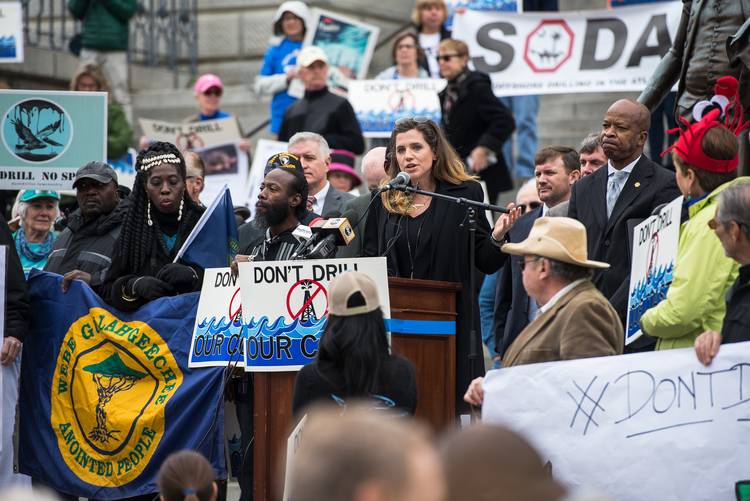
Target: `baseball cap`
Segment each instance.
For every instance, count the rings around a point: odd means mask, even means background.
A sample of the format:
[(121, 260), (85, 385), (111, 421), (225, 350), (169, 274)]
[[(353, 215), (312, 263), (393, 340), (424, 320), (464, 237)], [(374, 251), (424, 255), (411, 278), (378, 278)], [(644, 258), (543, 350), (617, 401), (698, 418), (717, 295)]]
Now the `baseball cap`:
[(264, 176), (268, 174), (272, 170), (275, 168), (296, 169), (302, 171), (304, 170), (301, 163), (299, 157), (287, 151), (285, 151), (273, 155), (268, 160), (264, 169)]
[(297, 57), (297, 62), (298, 66), (307, 67), (317, 61), (321, 61), (328, 64), (328, 59), (326, 54), (320, 47), (314, 46), (307, 46), (302, 49), (299, 53)]
[(92, 179), (100, 183), (105, 184), (113, 181), (117, 186), (118, 180), (116, 172), (106, 163), (99, 161), (92, 161), (81, 167), (77, 172), (73, 184), (74, 189), (81, 179)]
[(380, 307), (376, 285), (373, 279), (361, 272), (351, 271), (335, 277), (330, 283), (329, 289), (330, 303), (329, 312), (334, 315), (341, 316), (350, 316), (372, 312)]
[(208, 73), (199, 77), (195, 84), (194, 89), (195, 95), (204, 94), (209, 88), (217, 88), (223, 91), (223, 85), (221, 79), (215, 74)]
[(19, 200), (21, 202), (28, 202), (36, 199), (43, 198), (50, 198), (60, 201), (60, 196), (56, 191), (42, 190), (25, 190), (22, 194)]

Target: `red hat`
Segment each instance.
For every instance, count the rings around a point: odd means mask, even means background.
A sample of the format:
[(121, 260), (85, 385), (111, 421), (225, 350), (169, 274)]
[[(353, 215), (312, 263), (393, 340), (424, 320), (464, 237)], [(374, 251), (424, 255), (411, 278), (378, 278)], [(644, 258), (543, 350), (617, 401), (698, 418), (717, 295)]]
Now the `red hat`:
[(694, 106), (693, 115), (697, 121), (691, 125), (685, 118), (679, 117), (686, 129), (671, 129), (669, 133), (680, 132), (680, 137), (672, 146), (663, 152), (662, 156), (668, 152), (674, 150), (679, 158), (688, 164), (702, 170), (718, 173), (728, 173), (737, 169), (739, 162), (739, 154), (735, 155), (732, 159), (722, 160), (711, 158), (702, 150), (702, 141), (706, 133), (713, 127), (725, 127), (737, 136), (750, 125), (750, 121), (746, 122), (742, 121), (743, 111), (737, 95), (738, 83), (734, 77), (726, 76), (716, 81), (715, 88), (716, 95), (709, 101), (701, 101)]

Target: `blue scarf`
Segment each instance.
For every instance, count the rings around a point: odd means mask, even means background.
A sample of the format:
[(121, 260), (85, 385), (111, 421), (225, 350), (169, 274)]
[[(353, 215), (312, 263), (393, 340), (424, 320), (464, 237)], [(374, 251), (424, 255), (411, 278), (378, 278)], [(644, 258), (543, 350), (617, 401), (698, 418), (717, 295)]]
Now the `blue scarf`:
[(52, 251), (55, 238), (52, 231), (48, 232), (47, 236), (39, 249), (39, 253), (32, 250), (30, 244), (27, 240), (23, 228), (20, 228), (16, 234), (15, 244), (18, 254), (23, 256), (30, 261), (40, 261), (46, 258)]

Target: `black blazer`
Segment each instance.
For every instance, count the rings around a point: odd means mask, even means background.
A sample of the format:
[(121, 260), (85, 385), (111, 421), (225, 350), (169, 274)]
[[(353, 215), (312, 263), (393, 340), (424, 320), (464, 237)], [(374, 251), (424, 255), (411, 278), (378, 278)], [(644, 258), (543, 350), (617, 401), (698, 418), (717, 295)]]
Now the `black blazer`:
[[(513, 184), (502, 153), (503, 145), (511, 136), (515, 128), (515, 124), (511, 111), (501, 103), (493, 93), (490, 78), (484, 73), (469, 71), (463, 81), (459, 84), (457, 100), (452, 107), (448, 116), (443, 116), (441, 124), (451, 145), (455, 148), (461, 158), (465, 160), (476, 146), (483, 146), (494, 152), (498, 161), (480, 173), (480, 177), (486, 182), (490, 201), (494, 203), (499, 193), (511, 189)], [(446, 89), (438, 93), (442, 109), (446, 99)]]
[[(529, 323), (528, 318), (530, 299), (523, 285), (521, 265), (523, 261), (523, 256), (510, 255), (508, 260), (502, 268), (498, 277), (497, 283), (493, 327), (495, 339), (496, 352), (502, 356), (518, 335)], [(515, 243), (519, 243), (527, 238), (535, 221), (543, 214), (541, 206), (520, 217), (508, 233), (508, 241)]]
[[(469, 238), (468, 229), (461, 226), (466, 214), (465, 208), (444, 200), (433, 199), (432, 216), (425, 224), (423, 231), (430, 231), (429, 268), (431, 272), (427, 279), (462, 283), (462, 290), (458, 295), (457, 307), (456, 372), (456, 401), (458, 406), (462, 406), (464, 392), (473, 378), (484, 374), (483, 362), (478, 363), (479, 367), (470, 367), (468, 360), (470, 349), (470, 304), (466, 299), (470, 281), (469, 256)], [(382, 204), (382, 200), (378, 196), (368, 213), (363, 250), (365, 256), (386, 256), (388, 260), (388, 273), (392, 276), (406, 276), (408, 270), (403, 270), (403, 275), (398, 269), (393, 245), (388, 253), (384, 254), (388, 242), (395, 235), (398, 219), (403, 216), (387, 213)], [(490, 225), (483, 211), (478, 211), (475, 239), (475, 262), (478, 269), (485, 273), (495, 273), (508, 257), (490, 241)], [(480, 183), (468, 181), (458, 185), (439, 182), (435, 191), (442, 194), (479, 201), (484, 200)], [(477, 299), (475, 295), (475, 320), (478, 354), (482, 353)]]
[(594, 260), (603, 261), (611, 265), (610, 269), (595, 271), (594, 284), (611, 303), (617, 311), (624, 325), (627, 313), (630, 273), (632, 257), (632, 232), (634, 227), (650, 215), (657, 206), (670, 202), (681, 195), (675, 181), (674, 173), (658, 165), (643, 155), (636, 164), (620, 194), (609, 219), (607, 219), (606, 196), (608, 177), (608, 167), (604, 166), (592, 174), (583, 178), (573, 186), (569, 208), (568, 217), (576, 219), (583, 223), (587, 230), (588, 258)]

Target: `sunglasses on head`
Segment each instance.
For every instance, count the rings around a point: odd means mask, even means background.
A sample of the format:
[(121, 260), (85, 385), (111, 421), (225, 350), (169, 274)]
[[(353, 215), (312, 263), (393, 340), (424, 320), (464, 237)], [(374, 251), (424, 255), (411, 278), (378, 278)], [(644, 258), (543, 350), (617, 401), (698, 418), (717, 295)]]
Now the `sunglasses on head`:
[(436, 60), (439, 62), (443, 61), (447, 62), (456, 57), (462, 57), (462, 55), (457, 53), (452, 53), (454, 54), (448, 54), (440, 55), (436, 56)]
[(432, 122), (432, 119), (428, 117), (404, 117), (395, 121), (393, 124), (397, 126), (412, 123), (423, 124), (427, 123)]

